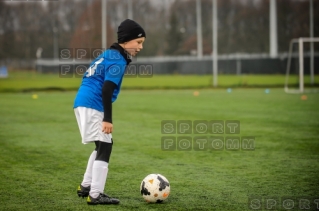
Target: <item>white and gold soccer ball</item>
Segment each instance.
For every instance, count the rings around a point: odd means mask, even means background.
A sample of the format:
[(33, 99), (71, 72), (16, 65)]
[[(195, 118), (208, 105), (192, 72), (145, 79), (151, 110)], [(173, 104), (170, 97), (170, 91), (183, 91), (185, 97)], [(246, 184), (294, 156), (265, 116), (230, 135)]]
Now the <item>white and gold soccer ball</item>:
[(140, 188), (140, 190), (141, 194), (146, 201), (150, 203), (160, 203), (164, 201), (169, 196), (170, 192), (170, 186), (169, 182), (166, 177), (160, 174), (149, 174), (149, 175), (145, 177), (141, 183)]

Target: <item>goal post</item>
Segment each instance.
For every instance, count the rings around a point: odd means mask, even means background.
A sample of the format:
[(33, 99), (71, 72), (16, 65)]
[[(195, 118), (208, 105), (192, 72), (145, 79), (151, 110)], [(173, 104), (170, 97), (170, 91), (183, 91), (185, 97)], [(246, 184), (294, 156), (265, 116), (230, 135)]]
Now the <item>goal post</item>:
[[(293, 39), (290, 41), (288, 58), (287, 65), (286, 73), (285, 88), (285, 92), (288, 93), (303, 93), (305, 92), (304, 85), (304, 43), (308, 42), (310, 43), (319, 42), (319, 37), (313, 38), (306, 38), (300, 37), (302, 38)], [(298, 43), (298, 47), (299, 47), (298, 51), (299, 65), (299, 89), (295, 89), (293, 90), (289, 89), (288, 85), (289, 83), (289, 75), (290, 73), (292, 56), (293, 46), (296, 43)], [(312, 69), (310, 73), (311, 75), (311, 81), (313, 81), (314, 75), (314, 73)], [(312, 51), (310, 57), (314, 56)]]

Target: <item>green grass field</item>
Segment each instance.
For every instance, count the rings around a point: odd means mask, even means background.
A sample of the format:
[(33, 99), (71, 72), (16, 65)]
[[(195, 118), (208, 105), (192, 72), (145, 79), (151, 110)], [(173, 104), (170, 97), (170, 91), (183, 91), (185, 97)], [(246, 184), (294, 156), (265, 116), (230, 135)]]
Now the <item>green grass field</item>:
[[(230, 94), (224, 89), (202, 89), (197, 97), (193, 96), (194, 89), (188, 90), (123, 90), (114, 106), (114, 145), (106, 187), (107, 193), (120, 199), (121, 203), (117, 206), (101, 206), (91, 207), (87, 205), (85, 200), (77, 197), (76, 188), (82, 179), (88, 157), (93, 149), (93, 145), (82, 145), (72, 107), (75, 92), (38, 92), (38, 99), (32, 99), (32, 93), (0, 93), (0, 210), (12, 211), (23, 210), (185, 210), (248, 210), (249, 197), (297, 197), (301, 196), (318, 197), (319, 179), (319, 117), (319, 94), (307, 94), (307, 100), (301, 100), (301, 95), (284, 94), (283, 89), (270, 89), (270, 93), (266, 94), (263, 89), (234, 89)], [(236, 151), (224, 150), (220, 151), (162, 151), (161, 146), (161, 120), (240, 120), (240, 136), (255, 136), (255, 150), (251, 151), (240, 150)], [(171, 194), (163, 204), (146, 204), (138, 191), (142, 178), (151, 173), (160, 173), (167, 177), (171, 185)], [(23, 84), (15, 83), (4, 86), (26, 88)], [(40, 86), (34, 82), (33, 87)], [(4, 87), (2, 80), (0, 86)]]
[[(12, 92), (48, 90), (62, 90), (73, 91), (77, 90), (81, 82), (81, 76), (75, 77), (75, 75), (69, 75), (65, 78), (61, 78), (58, 73), (54, 74), (39, 74), (34, 71), (9, 71), (9, 78), (0, 78), (0, 92)], [(212, 75), (154, 75), (149, 78), (144, 78), (138, 77), (134, 78), (128, 77), (123, 81), (122, 89), (192, 89), (197, 88), (195, 89), (212, 88)], [(265, 88), (284, 87), (285, 79), (285, 75), (218, 75), (218, 84), (220, 88), (237, 87), (245, 87), (252, 88), (261, 87)], [(298, 75), (291, 75), (288, 81), (290, 87), (294, 86), (298, 86)], [(305, 86), (310, 86), (310, 77), (306, 75), (304, 79)], [(315, 86), (319, 87), (319, 75), (315, 75)]]

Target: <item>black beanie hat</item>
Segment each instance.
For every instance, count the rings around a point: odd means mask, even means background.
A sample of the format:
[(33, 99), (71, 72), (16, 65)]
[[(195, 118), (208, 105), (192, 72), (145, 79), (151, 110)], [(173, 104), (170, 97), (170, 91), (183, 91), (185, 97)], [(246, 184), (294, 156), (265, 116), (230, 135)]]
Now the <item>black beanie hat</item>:
[(128, 19), (126, 19), (126, 20), (122, 22), (118, 28), (118, 33), (117, 31), (118, 39), (118, 43), (122, 43), (127, 42), (131, 40), (139, 38), (144, 37), (146, 38), (146, 34), (144, 30), (139, 24), (132, 20)]

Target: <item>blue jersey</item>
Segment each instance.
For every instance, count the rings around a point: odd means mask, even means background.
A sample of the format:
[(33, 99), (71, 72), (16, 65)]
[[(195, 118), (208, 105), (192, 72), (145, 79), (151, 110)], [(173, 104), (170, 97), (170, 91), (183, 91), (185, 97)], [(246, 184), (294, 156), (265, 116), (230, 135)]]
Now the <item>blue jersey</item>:
[[(82, 83), (79, 89), (74, 102), (74, 108), (79, 107), (85, 107), (94, 109), (103, 112), (102, 93), (102, 89), (103, 85), (106, 80), (111, 81), (117, 85), (113, 93), (112, 102), (116, 100), (120, 91), (121, 86), (126, 67), (129, 62), (128, 58), (124, 58), (125, 54), (124, 54), (118, 50), (112, 48), (105, 51), (97, 58), (92, 62), (89, 68), (85, 73), (82, 80)], [(117, 46), (118, 49), (118, 43)]]

